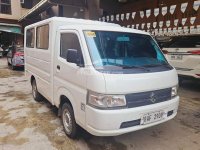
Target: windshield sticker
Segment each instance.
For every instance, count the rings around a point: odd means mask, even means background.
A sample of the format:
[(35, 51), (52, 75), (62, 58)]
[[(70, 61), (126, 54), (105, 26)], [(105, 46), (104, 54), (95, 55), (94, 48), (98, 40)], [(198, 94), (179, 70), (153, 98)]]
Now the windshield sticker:
[(96, 37), (96, 33), (91, 31), (87, 31), (86, 33), (87, 37)]

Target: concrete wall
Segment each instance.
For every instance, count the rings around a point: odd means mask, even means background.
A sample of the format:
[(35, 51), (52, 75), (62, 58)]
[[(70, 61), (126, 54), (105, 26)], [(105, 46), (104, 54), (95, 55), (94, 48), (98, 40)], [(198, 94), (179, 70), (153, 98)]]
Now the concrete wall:
[(76, 18), (83, 18), (84, 17), (84, 13), (81, 8), (77, 7), (64, 6), (62, 7), (63, 9), (63, 17)]
[(53, 6), (49, 8), (45, 11), (41, 13), (41, 20), (42, 20), (55, 16), (59, 16), (59, 6), (57, 5), (58, 6)]
[(82, 18), (94, 20), (98, 20), (98, 19), (102, 13), (102, 12), (99, 7), (99, 1), (101, 0), (87, 0), (87, 6), (86, 6), (87, 8), (76, 7), (70, 6), (62, 6), (63, 12), (63, 17)]
[(89, 0), (87, 1), (88, 3), (88, 16), (89, 17), (85, 16), (86, 19), (97, 20), (98, 20), (99, 17), (103, 14), (103, 10), (100, 9), (100, 0)]

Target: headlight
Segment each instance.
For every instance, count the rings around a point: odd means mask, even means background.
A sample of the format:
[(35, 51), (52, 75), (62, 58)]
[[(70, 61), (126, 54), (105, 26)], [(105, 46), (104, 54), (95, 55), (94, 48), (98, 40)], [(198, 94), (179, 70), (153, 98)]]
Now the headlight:
[(126, 100), (124, 95), (106, 95), (97, 93), (90, 91), (88, 93), (88, 104), (92, 106), (104, 109), (109, 108), (117, 107), (121, 107), (126, 106)]
[(176, 87), (172, 87), (171, 92), (171, 96), (172, 98), (176, 96), (177, 96), (178, 86), (174, 86)]

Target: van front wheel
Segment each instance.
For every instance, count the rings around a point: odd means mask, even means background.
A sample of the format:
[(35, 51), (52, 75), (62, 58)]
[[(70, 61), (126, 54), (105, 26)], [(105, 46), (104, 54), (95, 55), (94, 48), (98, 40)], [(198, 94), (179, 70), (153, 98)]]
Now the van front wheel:
[(41, 97), (39, 92), (38, 92), (36, 83), (35, 78), (32, 82), (32, 93), (34, 100), (38, 102), (41, 101)]
[(65, 132), (68, 137), (72, 138), (76, 138), (77, 134), (78, 125), (76, 123), (74, 116), (74, 114), (72, 106), (67, 103), (64, 103), (62, 107), (62, 112), (61, 116), (62, 122), (64, 129)]

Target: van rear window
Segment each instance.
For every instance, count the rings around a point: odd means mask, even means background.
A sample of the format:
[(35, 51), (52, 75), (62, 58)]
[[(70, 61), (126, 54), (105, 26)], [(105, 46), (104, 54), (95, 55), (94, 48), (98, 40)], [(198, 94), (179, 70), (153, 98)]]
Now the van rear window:
[(34, 47), (35, 39), (35, 30), (33, 27), (32, 29), (28, 29), (26, 32), (26, 47), (28, 47), (33, 48)]
[(49, 26), (48, 24), (46, 25), (42, 25), (44, 26), (37, 27), (36, 32), (36, 47), (40, 49), (48, 49), (49, 45)]

